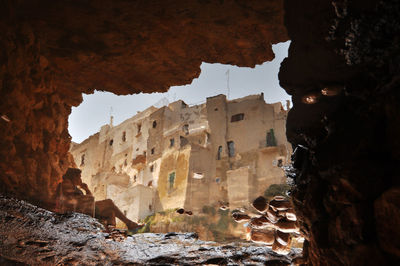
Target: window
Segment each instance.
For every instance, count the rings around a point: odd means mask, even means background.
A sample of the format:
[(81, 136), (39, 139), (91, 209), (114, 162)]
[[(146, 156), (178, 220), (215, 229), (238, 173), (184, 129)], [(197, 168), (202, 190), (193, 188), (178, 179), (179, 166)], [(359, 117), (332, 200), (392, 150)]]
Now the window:
[(85, 154), (82, 154), (81, 158), (81, 162), (80, 166), (83, 166), (85, 163)]
[(150, 172), (153, 172), (154, 170), (154, 165), (151, 165), (150, 168)]
[(244, 119), (244, 113), (238, 113), (240, 114), (236, 114), (231, 117), (231, 122), (235, 122), (240, 121)]
[(141, 128), (142, 126), (143, 125), (139, 124), (137, 126), (137, 133), (139, 134), (141, 132)]
[(279, 167), (282, 167), (283, 165), (283, 160), (281, 159), (279, 159), (277, 163), (278, 168)]
[(182, 127), (182, 130), (185, 134), (186, 135), (190, 134), (189, 133), (189, 126), (190, 125), (186, 124)]
[(170, 139), (170, 147), (173, 147), (174, 145), (174, 138)]
[(157, 124), (156, 120), (154, 120), (152, 124), (152, 127), (155, 128), (156, 128)]
[(217, 156), (217, 160), (220, 160), (221, 159), (222, 151), (222, 146), (219, 146), (218, 149)]
[(168, 178), (169, 184), (169, 189), (172, 189), (174, 187), (175, 177), (175, 172), (171, 172), (169, 175), (169, 180)]
[(109, 142), (109, 146), (112, 146), (113, 144), (113, 140), (112, 138)]
[(204, 174), (200, 172), (196, 173), (193, 173), (193, 178), (196, 179), (203, 179), (204, 178)]
[(152, 156), (155, 152), (155, 148), (152, 148), (151, 151)]
[(126, 142), (126, 131), (124, 131), (122, 135), (122, 141), (125, 142)]
[(188, 144), (188, 140), (184, 137), (180, 136), (180, 147), (183, 147)]
[(227, 142), (228, 147), (228, 151), (229, 157), (234, 157), (235, 153), (235, 151), (234, 142), (232, 141), (228, 141), (230, 142)]
[(266, 141), (266, 146), (269, 147), (273, 146), (277, 146), (277, 144), (274, 134), (274, 130), (272, 129), (271, 128), (269, 132), (267, 132)]
[(137, 180), (137, 175), (134, 175), (134, 182), (138, 181)]

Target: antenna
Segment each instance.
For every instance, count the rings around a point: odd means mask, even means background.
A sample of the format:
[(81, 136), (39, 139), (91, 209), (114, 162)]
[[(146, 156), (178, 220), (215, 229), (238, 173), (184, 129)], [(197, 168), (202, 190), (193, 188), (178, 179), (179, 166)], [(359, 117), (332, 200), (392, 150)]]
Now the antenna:
[(229, 81), (230, 75), (229, 77), (230, 71), (229, 69), (228, 69), (225, 74), (227, 75), (227, 99), (229, 99), (230, 89), (229, 85)]
[(110, 125), (112, 128), (113, 124), (113, 114), (112, 116), (113, 111), (113, 107), (111, 105), (110, 110)]

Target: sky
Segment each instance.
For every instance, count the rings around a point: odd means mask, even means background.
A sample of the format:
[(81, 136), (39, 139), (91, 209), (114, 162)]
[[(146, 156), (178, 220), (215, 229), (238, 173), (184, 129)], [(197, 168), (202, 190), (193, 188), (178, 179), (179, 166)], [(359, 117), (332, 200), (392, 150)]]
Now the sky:
[(173, 86), (167, 93), (137, 94), (122, 96), (118, 96), (112, 93), (96, 91), (92, 94), (83, 94), (83, 102), (77, 107), (72, 107), (72, 112), (69, 117), (69, 133), (72, 137), (72, 141), (79, 143), (99, 131), (101, 126), (110, 122), (110, 114), (114, 117), (113, 124), (117, 125), (129, 118), (151, 106), (161, 107), (166, 101), (171, 102), (178, 100), (182, 100), (190, 105), (194, 105), (204, 103), (207, 97), (223, 94), (228, 95), (228, 77), (227, 72), (229, 72), (229, 95), (228, 99), (234, 99), (243, 97), (248, 95), (264, 93), (264, 98), (267, 103), (282, 102), (284, 103), (291, 98), (279, 85), (278, 75), (280, 64), (285, 57), (287, 57), (290, 41), (273, 45), (273, 50), (275, 54), (275, 59), (270, 62), (266, 62), (253, 68), (239, 67), (230, 65), (202, 63), (201, 68), (201, 73), (199, 78), (193, 80), (191, 84), (182, 86)]

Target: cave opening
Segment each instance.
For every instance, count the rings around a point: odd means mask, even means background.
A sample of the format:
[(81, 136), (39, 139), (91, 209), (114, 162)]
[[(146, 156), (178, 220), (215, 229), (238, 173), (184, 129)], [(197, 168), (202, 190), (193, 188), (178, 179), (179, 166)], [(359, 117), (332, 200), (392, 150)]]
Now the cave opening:
[[(284, 170), (290, 163), (290, 145), (286, 140), (285, 124), (289, 106), (287, 97), (278, 84), (277, 75), (280, 63), (286, 57), (290, 41), (272, 46), (276, 54), (275, 59), (252, 70), (223, 65), (203, 64), (201, 76), (190, 86), (175, 87), (163, 94), (120, 96), (113, 100), (113, 95), (98, 92), (93, 95), (86, 95), (82, 104), (73, 111), (68, 121), (73, 143), (70, 150), (76, 162), (76, 155), (86, 152), (88, 164), (80, 164), (83, 182), (89, 185), (96, 199), (111, 199), (119, 208), (124, 209), (124, 215), (136, 222), (146, 222), (152, 217), (152, 225), (140, 231), (166, 233), (178, 230), (182, 227), (200, 234), (200, 239), (221, 242), (251, 240), (259, 243), (268, 233), (262, 232), (262, 225), (256, 232), (246, 231), (258, 219), (257, 212), (265, 215), (267, 211), (254, 209), (252, 202), (258, 196), (265, 196), (269, 203), (276, 196), (288, 200), (289, 191)], [(96, 127), (101, 129), (80, 143), (74, 142), (78, 137), (77, 121), (82, 120), (81, 124), (88, 125), (88, 121), (84, 121), (79, 116), (90, 116), (91, 121), (99, 119), (93, 115), (103, 111), (103, 121), (109, 114), (109, 122)], [(287, 221), (286, 210), (278, 210), (271, 207), (269, 214), (274, 223), (282, 219)], [(252, 221), (236, 220), (232, 217), (253, 208)], [(276, 128), (279, 142), (272, 135), (276, 149), (264, 149), (272, 142), (264, 135)], [(294, 244), (281, 240), (281, 252), (287, 252), (286, 246), (302, 247), (299, 233)], [(154, 207), (137, 212), (128, 206), (133, 202)], [(133, 187), (148, 186), (151, 182), (153, 190), (134, 194)], [(131, 110), (120, 108), (120, 98), (124, 98)], [(135, 104), (145, 100), (147, 96), (147, 105), (138, 110)], [(171, 211), (177, 208), (184, 208), (185, 217)], [(198, 95), (187, 98), (192, 94), (196, 94), (201, 86), (212, 87), (202, 89), (201, 99)], [(117, 217), (117, 227), (125, 228), (124, 223)], [(186, 103), (179, 98), (182, 91), (186, 92)], [(120, 118), (136, 112), (133, 116), (121, 122)], [(168, 227), (161, 226), (166, 220), (170, 222)], [(122, 178), (128, 179), (127, 183), (118, 183)], [(179, 137), (179, 144), (175, 146), (175, 136)], [(222, 84), (223, 89), (212, 89)], [(230, 99), (217, 93), (230, 95)], [(242, 170), (251, 166), (250, 172)], [(270, 93), (278, 88), (276, 95)], [(102, 145), (107, 141), (113, 145)], [(165, 183), (167, 194), (163, 194)], [(241, 191), (244, 183), (246, 192)], [(236, 148), (231, 138), (237, 142)], [(124, 158), (118, 155), (125, 152)], [(186, 173), (180, 172), (187, 167)], [(105, 114), (108, 107), (110, 112)]]
[[(3, 33), (0, 37), (0, 87), (2, 98), (0, 103), (1, 193), (15, 198), (1, 197), (1, 228), (2, 240), (0, 262), (11, 264), (17, 262), (32, 264), (80, 263), (94, 264), (99, 261), (106, 263), (175, 263), (192, 261), (193, 257), (160, 256), (156, 258), (125, 256), (131, 254), (117, 244), (118, 235), (102, 233), (96, 220), (86, 220), (78, 213), (59, 216), (28, 204), (20, 199), (54, 210), (51, 199), (63, 175), (73, 163), (68, 153), (71, 140), (68, 133), (67, 120), (72, 108), (82, 103), (82, 93), (91, 94), (97, 89), (123, 95), (142, 92), (163, 92), (173, 85), (186, 84), (199, 75), (201, 62), (232, 64), (252, 67), (273, 58), (271, 44), (292, 39), (289, 56), (282, 65), (279, 76), (280, 84), (293, 98), (293, 107), (288, 115), (287, 138), (295, 147), (295, 168), (288, 171), (294, 178), (297, 187), (293, 194), (295, 208), (307, 241), (305, 247), (304, 264), (399, 265), (399, 180), (396, 166), (399, 162), (399, 77), (399, 2), (394, 0), (340, 1), (201, 1), (182, 1), (177, 7), (164, 1), (71, 1), (65, 2), (42, 0), (38, 1), (2, 1), (0, 27)], [(169, 167), (165, 169), (157, 163), (155, 169), (176, 173), (174, 185), (170, 190), (167, 181), (162, 194), (174, 202), (174, 193), (180, 190), (180, 176), (194, 167), (201, 173), (207, 174), (196, 159), (186, 168), (188, 149), (199, 158), (224, 158), (228, 151), (225, 139), (216, 145), (213, 156), (204, 156), (202, 146), (206, 142), (204, 135), (192, 140), (190, 135), (198, 130), (189, 123), (189, 135), (176, 137), (183, 152), (169, 156)], [(229, 187), (242, 184), (237, 190), (247, 191), (244, 180), (250, 180), (251, 172), (237, 163), (242, 155), (238, 154), (225, 163), (231, 182), (227, 183), (224, 176), (215, 175), (214, 180), (229, 197)], [(145, 164), (144, 158), (157, 158), (158, 148), (154, 154), (144, 151), (139, 157), (127, 152), (127, 160), (110, 168), (118, 184), (129, 185), (130, 180), (120, 171), (127, 166)], [(198, 264), (226, 264), (246, 261), (244, 257), (209, 257), (196, 259)], [(208, 195), (192, 189), (203, 185), (205, 178), (186, 179), (186, 195), (189, 199)], [(268, 146), (264, 128), (258, 147), (263, 147), (263, 156), (279, 149), (279, 133), (273, 130), (278, 146)], [(286, 235), (278, 233), (275, 239), (264, 232), (254, 231), (254, 238), (286, 244)], [(61, 242), (74, 252), (66, 255), (51, 232), (63, 236), (66, 224), (70, 228), (67, 242)], [(163, 240), (185, 238), (194, 239), (196, 235), (168, 233)], [(276, 197), (270, 211), (278, 211), (285, 206), (283, 197)], [(223, 218), (233, 202), (221, 201), (219, 211)], [(105, 145), (109, 149), (119, 149), (120, 134)], [(137, 172), (137, 182), (146, 182), (146, 167)], [(241, 222), (250, 219), (246, 213), (236, 212), (234, 218)], [(252, 202), (262, 210), (266, 200), (264, 196)], [(182, 205), (180, 212), (187, 217), (194, 217), (193, 212)], [(224, 113), (224, 108), (213, 107), (213, 117)], [(273, 166), (282, 164), (280, 156), (272, 158)], [(248, 138), (234, 139), (237, 148)], [(226, 226), (226, 220), (220, 219), (215, 228)], [(85, 165), (92, 164), (91, 157), (85, 153)], [(102, 205), (114, 208), (112, 201), (104, 200)], [(206, 206), (202, 211), (212, 214), (217, 211)], [(234, 124), (238, 127), (247, 120), (247, 116)], [(136, 201), (132, 201), (133, 210), (140, 210)], [(295, 218), (289, 211), (284, 216), (289, 220)], [(264, 214), (273, 219), (274, 215), (267, 209)], [(96, 191), (105, 191), (100, 185)], [(145, 185), (141, 190), (152, 189)]]

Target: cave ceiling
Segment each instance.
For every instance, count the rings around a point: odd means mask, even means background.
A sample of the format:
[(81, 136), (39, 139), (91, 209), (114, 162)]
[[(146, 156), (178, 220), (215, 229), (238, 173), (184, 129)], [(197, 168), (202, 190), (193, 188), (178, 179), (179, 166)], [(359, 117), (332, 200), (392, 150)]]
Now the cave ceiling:
[(274, 58), (271, 45), (288, 40), (283, 21), (283, 1), (121, 1), (45, 1), (20, 1), (10, 19), (20, 26), (29, 28), (39, 40), (41, 54), (53, 70), (56, 77), (54, 81), (58, 88), (68, 90), (75, 89), (80, 91), (89, 92), (94, 89), (111, 91), (117, 94), (160, 91), (165, 91), (172, 85), (188, 84), (200, 74), (200, 66), (201, 62), (230, 64), (240, 66), (252, 67)]

